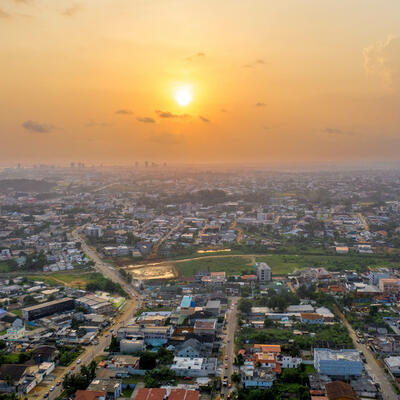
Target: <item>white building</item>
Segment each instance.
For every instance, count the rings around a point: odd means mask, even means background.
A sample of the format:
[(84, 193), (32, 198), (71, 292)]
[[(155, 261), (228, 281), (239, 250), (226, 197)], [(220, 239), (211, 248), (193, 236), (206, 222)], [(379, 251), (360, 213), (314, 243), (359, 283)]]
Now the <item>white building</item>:
[(390, 371), (394, 376), (400, 376), (400, 356), (394, 356), (386, 358), (385, 357), (384, 361), (386, 365)]
[(122, 339), (120, 342), (120, 349), (121, 353), (126, 354), (130, 354), (140, 352), (144, 350), (144, 340), (142, 339), (137, 338), (134, 338), (130, 339)]
[(176, 375), (181, 376), (202, 377), (206, 377), (215, 375), (216, 369), (216, 358), (196, 358), (178, 357), (174, 357), (173, 363), (171, 367), (171, 371), (175, 371)]
[(258, 280), (258, 281), (262, 282), (271, 281), (271, 269), (268, 265), (268, 264), (263, 262), (259, 262), (255, 264), (256, 268), (256, 272)]

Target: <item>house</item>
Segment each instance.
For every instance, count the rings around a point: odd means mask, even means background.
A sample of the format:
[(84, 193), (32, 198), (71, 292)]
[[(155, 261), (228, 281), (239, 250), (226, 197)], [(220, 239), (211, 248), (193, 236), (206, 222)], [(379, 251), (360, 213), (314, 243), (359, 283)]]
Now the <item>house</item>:
[(216, 331), (217, 320), (213, 319), (208, 319), (204, 320), (202, 319), (198, 319), (195, 321), (194, 328), (194, 333), (197, 335), (215, 335)]
[(258, 388), (271, 388), (276, 377), (275, 373), (271, 372), (270, 368), (260, 367), (255, 367), (252, 361), (246, 361), (240, 368), (241, 381), (245, 389)]
[(313, 313), (302, 313), (301, 312), (300, 317), (302, 323), (311, 324), (323, 324), (324, 322), (324, 318), (321, 314)]
[(333, 381), (325, 385), (326, 393), (328, 400), (359, 400), (356, 394), (350, 385), (344, 382), (340, 381)]
[(37, 366), (30, 366), (23, 364), (2, 364), (0, 367), (0, 391), (7, 392), (29, 393), (32, 388), (36, 386), (36, 381), (34, 377), (33, 373)]
[(167, 390), (163, 388), (140, 388), (138, 391), (134, 400), (166, 400)]
[(207, 358), (194, 358), (178, 357), (174, 357), (173, 363), (170, 369), (176, 373), (176, 375), (181, 376), (202, 377), (206, 377), (215, 375), (217, 360), (214, 358), (205, 359)]
[(34, 349), (32, 353), (33, 357), (33, 358), (37, 364), (44, 362), (53, 362), (55, 358), (56, 354), (56, 348), (52, 346), (42, 345), (44, 346), (39, 346)]
[(400, 356), (393, 356), (391, 357), (385, 358), (384, 361), (385, 364), (391, 373), (395, 376), (396, 376), (400, 377)]
[(202, 343), (196, 339), (192, 338), (187, 340), (183, 343), (177, 347), (175, 352), (178, 357), (182, 357), (197, 358), (208, 356), (211, 352), (211, 348)]
[(120, 380), (114, 379), (103, 379), (95, 378), (90, 384), (87, 390), (92, 391), (97, 391), (106, 392), (105, 400), (114, 400), (121, 396), (122, 388), (122, 384)]
[(106, 392), (104, 391), (84, 390), (77, 390), (74, 396), (74, 400), (105, 400), (106, 398)]
[(221, 310), (221, 302), (218, 300), (211, 300), (207, 302), (206, 309), (208, 311), (214, 315), (219, 315)]

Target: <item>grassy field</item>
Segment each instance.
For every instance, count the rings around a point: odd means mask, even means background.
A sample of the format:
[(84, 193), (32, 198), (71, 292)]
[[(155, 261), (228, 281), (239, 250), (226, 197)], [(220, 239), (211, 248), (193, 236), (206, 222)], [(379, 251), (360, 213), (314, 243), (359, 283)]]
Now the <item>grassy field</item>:
[[(255, 256), (255, 261), (260, 262), (267, 262), (272, 269), (272, 275), (287, 275), (297, 270), (322, 267), (328, 270), (335, 271), (341, 271), (347, 269), (353, 269), (359, 271), (365, 271), (369, 268), (385, 267), (400, 268), (400, 263), (389, 259), (377, 256), (361, 255), (356, 254), (348, 255), (327, 255), (316, 254), (298, 255), (270, 254), (266, 255)], [(227, 275), (250, 274), (254, 272), (252, 266), (252, 256), (237, 256), (234, 254), (224, 257), (206, 257), (195, 260), (191, 260), (175, 262), (175, 266), (183, 276), (192, 276), (199, 271), (225, 271)]]
[(261, 262), (266, 262), (271, 266), (273, 275), (285, 275), (296, 270), (322, 267), (328, 270), (337, 271), (348, 269), (354, 269), (360, 271), (364, 271), (371, 267), (371, 268), (382, 267), (393, 267), (398, 268), (400, 264), (387, 259), (372, 256), (358, 255), (289, 255), (276, 254), (256, 257), (256, 261)]
[(10, 271), (10, 269), (9, 265), (5, 262), (0, 262), (0, 273), (5, 273)]
[(196, 272), (201, 271), (207, 271), (211, 272), (220, 271), (225, 271), (227, 275), (235, 275), (245, 273), (253, 273), (253, 270), (251, 262), (251, 257), (236, 257), (232, 256), (234, 257), (207, 258), (196, 260), (189, 260), (184, 262), (176, 263), (175, 266), (180, 272), (184, 276), (193, 276)]
[(42, 281), (52, 286), (56, 286), (61, 284), (72, 287), (77, 287), (84, 288), (87, 283), (96, 281), (96, 273), (92, 272), (87, 272), (69, 271), (67, 272), (57, 272), (48, 274), (27, 276), (28, 279)]

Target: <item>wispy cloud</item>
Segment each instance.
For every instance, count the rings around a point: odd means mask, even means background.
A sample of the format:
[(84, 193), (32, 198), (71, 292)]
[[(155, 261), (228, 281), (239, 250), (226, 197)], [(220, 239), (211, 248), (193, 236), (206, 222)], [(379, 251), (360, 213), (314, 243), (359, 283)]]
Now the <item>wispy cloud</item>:
[(266, 104), (262, 102), (258, 102), (254, 105), (257, 107), (266, 107)]
[(193, 61), (197, 59), (200, 59), (205, 58), (206, 54), (203, 52), (199, 52), (195, 54), (185, 58), (186, 61)]
[(131, 110), (127, 109), (118, 109), (120, 110), (116, 110), (115, 113), (119, 115), (131, 115), (134, 113)]
[(155, 123), (155, 120), (153, 118), (149, 117), (138, 117), (136, 118), (138, 122), (145, 123)]
[(22, 126), (23, 128), (33, 133), (49, 133), (55, 130), (57, 128), (53, 125), (44, 123), (37, 122), (32, 120), (28, 120), (24, 122), (23, 121)]
[(211, 121), (207, 118), (203, 116), (200, 115), (199, 118), (200, 120), (206, 123), (210, 123)]
[(91, 120), (85, 124), (85, 127), (91, 128), (96, 127), (110, 127), (114, 125), (112, 123), (104, 122), (99, 122), (97, 121)]
[(353, 135), (356, 133), (352, 131), (343, 130), (338, 128), (326, 127), (328, 128), (325, 128), (324, 132), (331, 135)]
[(381, 77), (385, 85), (386, 85), (394, 89), (400, 90), (400, 36), (390, 36), (384, 41), (379, 41), (374, 43), (370, 46), (363, 49), (364, 61), (364, 65), (367, 73), (377, 75)]
[(74, 4), (69, 7), (68, 7), (61, 12), (61, 15), (65, 16), (70, 17), (74, 16), (82, 10), (83, 8), (81, 4), (75, 3), (77, 4)]
[(175, 114), (171, 112), (167, 111), (156, 110), (156, 112), (160, 118), (186, 118), (190, 116), (187, 114)]
[(256, 59), (256, 60), (250, 63), (243, 65), (244, 68), (253, 68), (257, 66), (267, 65), (266, 64), (266, 62), (262, 59)]
[(9, 18), (12, 16), (3, 10), (1, 9), (0, 9), (0, 18), (4, 19)]

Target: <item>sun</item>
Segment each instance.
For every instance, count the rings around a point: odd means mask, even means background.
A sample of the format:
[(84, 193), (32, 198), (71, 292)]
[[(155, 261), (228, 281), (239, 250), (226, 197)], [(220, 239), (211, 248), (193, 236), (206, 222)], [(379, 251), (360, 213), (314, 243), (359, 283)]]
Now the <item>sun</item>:
[(192, 102), (193, 98), (192, 89), (188, 86), (183, 86), (176, 89), (174, 96), (175, 100), (179, 105), (183, 107), (187, 106)]

